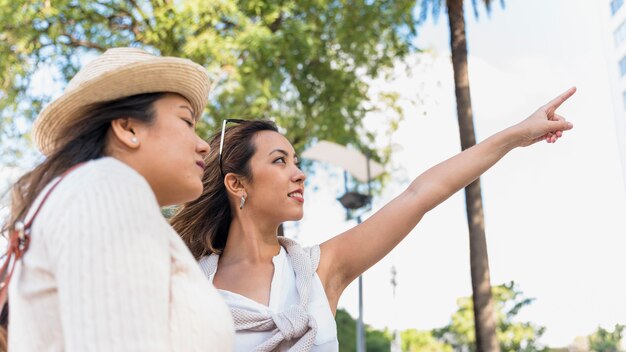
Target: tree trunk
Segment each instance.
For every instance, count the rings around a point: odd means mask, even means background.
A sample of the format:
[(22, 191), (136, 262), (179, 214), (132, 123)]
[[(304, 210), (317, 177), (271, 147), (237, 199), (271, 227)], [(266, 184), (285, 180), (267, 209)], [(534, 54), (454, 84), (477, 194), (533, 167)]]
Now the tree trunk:
[[(476, 342), (477, 352), (488, 352), (499, 351), (499, 346), (496, 335), (494, 308), (491, 291), (488, 258), (485, 233), (480, 179), (478, 179), (465, 188), (466, 206), (470, 240), (470, 257)], [(471, 103), (468, 73), (467, 48), (463, 4), (463, 0), (447, 0), (447, 5), (451, 39), (451, 48), (455, 85), (455, 89), (460, 136), (462, 149), (464, 150), (476, 144)]]

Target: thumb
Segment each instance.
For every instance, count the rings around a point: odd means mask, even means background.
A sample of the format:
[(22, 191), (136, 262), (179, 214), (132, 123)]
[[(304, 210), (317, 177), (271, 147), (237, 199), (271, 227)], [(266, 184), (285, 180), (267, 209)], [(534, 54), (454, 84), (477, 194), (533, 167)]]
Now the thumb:
[(570, 122), (565, 120), (562, 116), (556, 115), (554, 120), (549, 120), (548, 123), (548, 130), (549, 132), (570, 130), (573, 128), (573, 124)]

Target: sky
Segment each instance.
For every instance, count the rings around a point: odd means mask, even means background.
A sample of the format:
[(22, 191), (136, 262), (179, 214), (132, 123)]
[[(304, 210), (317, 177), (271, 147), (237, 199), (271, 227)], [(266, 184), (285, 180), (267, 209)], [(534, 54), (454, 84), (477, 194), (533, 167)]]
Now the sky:
[[(567, 346), (578, 336), (588, 336), (600, 326), (611, 329), (617, 323), (626, 324), (626, 281), (622, 272), (626, 265), (626, 196), (615, 129), (607, 62), (603, 43), (611, 37), (602, 24), (604, 11), (609, 12), (609, 1), (569, 0), (507, 0), (505, 10), (496, 3), (490, 16), (481, 11), (479, 20), (474, 19), (470, 6), (467, 12), (470, 80), (476, 132), (478, 141), (521, 120), (572, 85), (579, 91), (559, 110), (575, 127), (555, 144), (541, 144), (513, 151), (481, 178), (492, 285), (515, 281), (525, 296), (536, 300), (517, 317), (548, 328), (540, 341), (551, 346)], [(455, 310), (457, 298), (471, 295), (468, 237), (463, 192), (459, 193), (429, 213), (403, 242), (384, 259), (364, 274), (364, 321), (375, 327), (430, 329), (446, 325)], [(401, 92), (405, 118), (393, 139), (395, 151), (388, 169), (391, 178), (382, 195), (374, 199), (374, 211), (399, 194), (415, 176), (460, 150), (449, 43), (447, 18), (444, 13), (435, 24), (432, 20), (419, 29), (417, 44), (426, 52), (410, 57), (411, 76), (398, 67), (394, 80), (373, 82), (372, 97), (379, 91)], [(345, 221), (343, 209), (335, 199), (344, 192), (341, 169), (323, 164), (309, 179), (304, 218), (299, 224), (289, 224), (286, 232), (306, 244), (319, 243), (356, 224)], [(344, 293), (338, 305), (357, 315), (357, 290), (354, 282)], [(374, 130), (386, 121), (383, 114), (368, 116), (367, 127)], [(390, 283), (392, 266), (396, 266), (398, 283), (395, 300)]]
[[(626, 265), (626, 195), (613, 119), (613, 108), (603, 42), (611, 37), (602, 26), (602, 11), (609, 11), (608, 0), (507, 0), (504, 11), (496, 2), (490, 17), (482, 11), (478, 22), (467, 7), (470, 80), (476, 132), (478, 141), (521, 120), (572, 85), (579, 90), (559, 111), (576, 126), (555, 144), (541, 144), (513, 151), (481, 178), (492, 285), (515, 281), (526, 296), (537, 299), (521, 311), (519, 318), (548, 328), (541, 341), (551, 346), (567, 346), (578, 336), (587, 336), (601, 326), (612, 329), (615, 323), (626, 324), (626, 281), (622, 272)], [(425, 216), (412, 233), (384, 259), (364, 274), (364, 322), (376, 327), (431, 329), (446, 325), (456, 308), (456, 298), (471, 295), (468, 236), (463, 193), (459, 192)], [(437, 23), (430, 21), (419, 29), (417, 44), (426, 51), (409, 58), (410, 76), (399, 64), (393, 80), (372, 81), (372, 97), (378, 92), (393, 91), (401, 93), (406, 118), (393, 138), (394, 150), (388, 170), (391, 178), (381, 195), (374, 198), (374, 211), (399, 194), (415, 176), (460, 151), (446, 16), (442, 14)], [(320, 164), (308, 179), (304, 218), (300, 223), (289, 223), (285, 232), (305, 245), (319, 243), (353, 226), (355, 221), (346, 222), (344, 212), (336, 198), (343, 193), (343, 177), (340, 169)], [(357, 284), (351, 284), (338, 304), (357, 316)], [(367, 127), (374, 130), (388, 121), (385, 114), (372, 114), (366, 120)], [(395, 299), (390, 284), (392, 266), (396, 266), (398, 284)], [(0, 187), (5, 188), (6, 179), (0, 178)], [(15, 171), (3, 169), (3, 177)]]

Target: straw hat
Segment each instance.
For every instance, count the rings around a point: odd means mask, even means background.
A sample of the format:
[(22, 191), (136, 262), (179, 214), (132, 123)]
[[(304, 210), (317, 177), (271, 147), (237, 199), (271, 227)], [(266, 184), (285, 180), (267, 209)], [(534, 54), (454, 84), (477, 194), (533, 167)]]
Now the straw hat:
[(47, 106), (39, 115), (33, 129), (33, 134), (38, 147), (46, 156), (53, 153), (63, 128), (81, 116), (91, 104), (105, 102), (142, 93), (170, 92), (179, 94), (189, 100), (197, 119), (202, 114), (208, 101), (210, 82), (206, 69), (190, 60), (173, 57), (159, 57), (135, 48), (112, 48), (83, 67), (68, 84), (63, 94)]

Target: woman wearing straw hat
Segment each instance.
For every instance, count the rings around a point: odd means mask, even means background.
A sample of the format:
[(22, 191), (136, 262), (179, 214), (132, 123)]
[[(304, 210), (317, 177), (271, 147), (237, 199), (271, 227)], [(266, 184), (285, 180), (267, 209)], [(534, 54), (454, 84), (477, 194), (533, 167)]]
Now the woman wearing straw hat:
[[(160, 213), (160, 207), (193, 200), (202, 193), (203, 158), (211, 149), (195, 132), (195, 125), (207, 102), (210, 84), (206, 69), (188, 60), (170, 57), (158, 57), (134, 48), (117, 48), (109, 50), (85, 66), (69, 83), (64, 93), (41, 112), (33, 130), (36, 143), (47, 159), (19, 179), (13, 188), (10, 218), (4, 228), (10, 235), (10, 246), (2, 273), (4, 284), (9, 280), (8, 346), (11, 351), (226, 351), (231, 349), (233, 329), (230, 314), (214, 288), (206, 281), (188, 249)], [(5, 284), (2, 293), (3, 303), (7, 289)]]
[[(426, 213), (477, 178), (514, 148), (528, 146), (542, 140), (553, 143), (574, 126), (556, 113), (556, 109), (576, 91), (572, 88), (538, 110), (525, 120), (498, 133), (478, 144), (428, 170), (416, 178), (406, 190), (361, 224), (317, 246), (303, 249), (293, 240), (276, 236), (278, 226), (285, 221), (300, 220), (303, 215), (305, 174), (298, 168), (298, 160), (293, 147), (272, 122), (262, 121), (225, 120), (221, 132), (214, 135), (210, 142), (211, 147), (219, 151), (208, 158), (204, 178), (205, 187), (202, 196), (184, 206), (172, 219), (172, 225), (182, 237), (200, 263), (206, 277), (218, 288), (232, 312), (236, 330), (235, 351), (302, 351), (331, 352), (339, 349), (334, 316), (341, 293), (352, 281), (390, 252), (417, 224)], [(238, 123), (224, 128), (229, 121)]]

